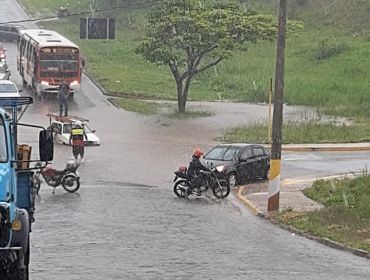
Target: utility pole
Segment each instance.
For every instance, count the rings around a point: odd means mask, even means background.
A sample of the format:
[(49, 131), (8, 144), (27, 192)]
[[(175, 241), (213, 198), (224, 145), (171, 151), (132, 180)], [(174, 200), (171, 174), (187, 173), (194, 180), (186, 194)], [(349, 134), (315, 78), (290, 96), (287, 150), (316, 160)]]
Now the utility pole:
[(268, 98), (269, 100), (269, 106), (268, 123), (268, 143), (271, 144), (272, 142), (272, 108), (272, 88), (273, 80), (272, 78), (270, 79), (269, 88)]
[(275, 85), (273, 119), (272, 136), (271, 158), (268, 192), (268, 207), (267, 205), (268, 212), (279, 211), (280, 182), (281, 160), (282, 131), (283, 111), (284, 80), (285, 62), (285, 37), (286, 31), (287, 9), (287, 0), (280, 0), (278, 31), (277, 53), (276, 58)]

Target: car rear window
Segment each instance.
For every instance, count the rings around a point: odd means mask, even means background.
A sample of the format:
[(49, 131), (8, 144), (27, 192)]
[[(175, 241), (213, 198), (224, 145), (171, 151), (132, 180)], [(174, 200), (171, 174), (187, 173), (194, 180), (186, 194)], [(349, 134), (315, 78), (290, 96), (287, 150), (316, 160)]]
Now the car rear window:
[(239, 151), (240, 149), (239, 147), (225, 146), (217, 146), (207, 153), (204, 158), (212, 160), (229, 161), (233, 159)]
[(67, 134), (71, 133), (72, 127), (72, 125), (70, 124), (64, 124), (63, 129), (63, 133)]
[(16, 89), (15, 85), (11, 84), (0, 84), (0, 93), (17, 93), (17, 87)]

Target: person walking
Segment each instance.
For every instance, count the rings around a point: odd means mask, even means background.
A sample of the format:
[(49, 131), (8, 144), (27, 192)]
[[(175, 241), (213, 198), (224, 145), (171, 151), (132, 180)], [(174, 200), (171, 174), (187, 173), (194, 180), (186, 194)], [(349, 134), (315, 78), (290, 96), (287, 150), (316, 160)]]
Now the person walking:
[(59, 115), (62, 116), (63, 110), (63, 106), (64, 108), (64, 117), (67, 117), (68, 115), (68, 99), (70, 92), (69, 84), (68, 86), (64, 80), (60, 85), (59, 87), (58, 94), (57, 99), (58, 97), (59, 107)]
[(87, 137), (82, 124), (81, 121), (76, 120), (78, 121), (75, 121), (74, 126), (71, 131), (69, 141), (70, 146), (72, 143), (72, 150), (75, 160), (78, 160), (78, 156), (80, 156), (80, 160), (83, 161), (84, 157), (84, 138), (87, 139)]

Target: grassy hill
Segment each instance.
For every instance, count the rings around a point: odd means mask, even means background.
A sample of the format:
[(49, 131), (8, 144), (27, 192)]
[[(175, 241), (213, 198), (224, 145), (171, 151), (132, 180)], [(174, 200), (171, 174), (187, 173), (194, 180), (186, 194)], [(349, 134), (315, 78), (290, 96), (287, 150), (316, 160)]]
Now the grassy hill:
[[(326, 108), (326, 112), (345, 116), (370, 118), (370, 95), (368, 91), (370, 84), (368, 76), (370, 64), (367, 59), (370, 55), (370, 36), (368, 32), (369, 24), (370, 0), (298, 0), (289, 6), (289, 18), (303, 20), (306, 28), (295, 36), (288, 39), (287, 46), (286, 85), (285, 102), (292, 104), (299, 104)], [(176, 91), (172, 76), (167, 68), (159, 68), (145, 61), (133, 52), (143, 36), (146, 12), (151, 8), (147, 5), (137, 5), (100, 14), (116, 18), (116, 39), (108, 42), (79, 40), (79, 16), (40, 23), (43, 27), (57, 30), (65, 34), (80, 45), (87, 62), (87, 69), (112, 95), (133, 98), (176, 99)], [(276, 42), (261, 42), (244, 52), (235, 53), (234, 57), (198, 77), (193, 83), (190, 89), (189, 100), (232, 100), (254, 102), (263, 102), (267, 100), (267, 90), (269, 81), (274, 75)], [(59, 6), (66, 6), (67, 1), (45, 0), (21, 0), (35, 16), (48, 16), (53, 15)], [(247, 8), (252, 8), (264, 13), (276, 14), (277, 0), (245, 0), (240, 3)], [(71, 11), (87, 11), (90, 1), (81, 0), (69, 3)], [(115, 1), (94, 1), (103, 7)]]

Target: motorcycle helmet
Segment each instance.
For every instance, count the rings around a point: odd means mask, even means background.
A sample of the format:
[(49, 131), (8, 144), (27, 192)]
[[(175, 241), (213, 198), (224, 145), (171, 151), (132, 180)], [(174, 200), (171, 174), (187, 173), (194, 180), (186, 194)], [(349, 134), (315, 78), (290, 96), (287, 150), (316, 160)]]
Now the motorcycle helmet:
[(82, 122), (78, 120), (76, 120), (74, 124), (75, 124), (76, 127), (82, 128)]
[(66, 166), (68, 169), (71, 169), (75, 167), (76, 166), (76, 162), (73, 160), (68, 160)]
[(194, 156), (198, 158), (200, 158), (203, 154), (204, 156), (204, 154), (200, 148), (196, 148), (195, 150), (194, 148), (193, 155)]

